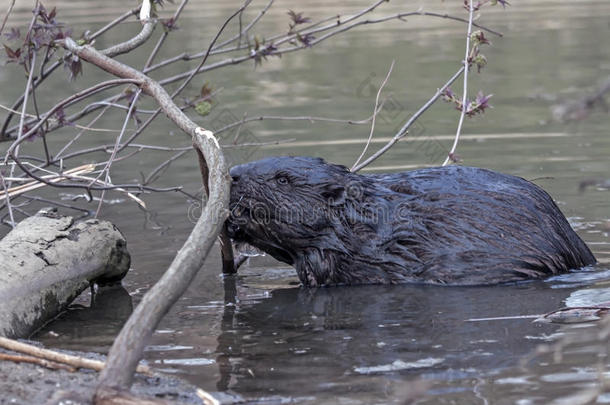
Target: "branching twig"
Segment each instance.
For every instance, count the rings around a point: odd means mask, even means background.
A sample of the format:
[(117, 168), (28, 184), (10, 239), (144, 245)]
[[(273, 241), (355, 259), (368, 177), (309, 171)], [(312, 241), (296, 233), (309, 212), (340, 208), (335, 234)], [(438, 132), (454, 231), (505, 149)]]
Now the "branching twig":
[(437, 89), (436, 93), (414, 114), (409, 119), (393, 137), (389, 142), (369, 158), (352, 169), (353, 172), (356, 172), (367, 166), (389, 150), (390, 148), (407, 134), (409, 129), (418, 118), (434, 104), (443, 93), (464, 71), (465, 67), (463, 65), (441, 88)]
[(109, 390), (120, 388), (128, 388), (131, 384), (135, 367), (141, 356), (147, 340), (158, 323), (173, 304), (182, 294), (200, 268), (221, 229), (228, 214), (229, 180), (225, 163), (218, 141), (212, 133), (198, 126), (186, 116), (160, 84), (137, 70), (105, 56), (90, 46), (79, 46), (68, 37), (63, 43), (64, 47), (74, 54), (116, 76), (141, 81), (143, 91), (153, 97), (163, 111), (178, 127), (191, 136), (203, 158), (202, 176), (210, 191), (208, 202), (189, 237), (162, 278), (148, 291), (115, 340), (108, 357), (108, 362), (100, 377), (96, 396), (102, 399)]
[[(211, 42), (203, 58), (199, 64), (173, 94), (172, 99), (183, 90), (194, 77), (198, 71), (202, 68), (207, 60), (212, 49), (218, 39), (230, 21), (236, 16), (241, 14), (246, 7), (250, 4), (252, 0), (246, 0), (242, 6), (234, 13), (226, 19)], [(235, 273), (234, 259), (231, 241), (221, 223), (216, 234), (218, 237), (221, 247), (221, 253), (223, 265), (223, 273), (230, 274)], [(197, 145), (194, 145), (196, 151), (197, 151), (199, 163), (205, 190), (208, 196), (210, 193), (210, 186), (207, 180), (209, 168), (206, 164), (206, 160), (203, 151), (199, 149)], [(220, 146), (216, 140), (216, 145), (220, 151)], [(210, 198), (208, 204), (214, 201)], [(230, 187), (228, 183), (226, 188)]]
[[(32, 83), (33, 74), (36, 63), (36, 53), (34, 52), (31, 57), (28, 78), (25, 90), (23, 96), (24, 101), (22, 106), (22, 110), (18, 130), (18, 136), (22, 135), (24, 127), (25, 116), (27, 109), (28, 94), (29, 94)], [(27, 32), (31, 31), (33, 25), (37, 17), (36, 18), (36, 12), (30, 23), (30, 26)], [(11, 181), (5, 182), (3, 181), (3, 186), (6, 190), (11, 187)], [(6, 197), (6, 201), (7, 207), (11, 208), (11, 204), (9, 195), (7, 192)], [(9, 212), (10, 215), (11, 223), (13, 227), (16, 225), (13, 215), (12, 211)], [(9, 177), (13, 177), (15, 168), (15, 166), (11, 166)], [(18, 147), (14, 150), (15, 156), (18, 155), (19, 151)], [(36, 7), (38, 7), (38, 3), (36, 3)], [(4, 163), (6, 164), (6, 158)]]
[(168, 159), (164, 162), (159, 165), (151, 171), (151, 173), (143, 179), (142, 184), (147, 185), (153, 182), (159, 178), (159, 173), (163, 171), (169, 167), (171, 163), (183, 156), (194, 148), (190, 147), (189, 148), (185, 148)]
[(318, 122), (322, 122), (337, 123), (355, 125), (362, 125), (369, 124), (372, 120), (374, 115), (378, 113), (383, 105), (383, 101), (373, 115), (361, 120), (353, 120), (324, 117), (314, 116), (277, 116), (265, 115), (245, 118), (241, 120), (228, 124), (220, 128), (216, 132), (216, 135), (246, 123), (265, 120), (306, 121), (311, 123)]
[(267, 12), (274, 2), (274, 0), (270, 0), (267, 4), (251, 22), (242, 29), (240, 27), (239, 33), (233, 37), (227, 40), (217, 44), (213, 49), (218, 49), (223, 47), (230, 43), (235, 42), (233, 41), (239, 40), (244, 36), (246, 36), (251, 28), (260, 21), (260, 20)]
[[(95, 180), (97, 181), (105, 173), (105, 183), (110, 183), (110, 168), (115, 160), (120, 143), (127, 127), (127, 125), (132, 115), (137, 103), (137, 101), (141, 93), (141, 89), (138, 89), (132, 99), (127, 113), (122, 126), (120, 134), (116, 138), (115, 144), (110, 157), (107, 162), (105, 167)], [(94, 218), (98, 217), (102, 207), (106, 190), (103, 190), (101, 194), (99, 203), (95, 213)]]
[(470, 49), (470, 43), (472, 32), (472, 22), (474, 13), (473, 0), (469, 0), (469, 15), (466, 42), (466, 46), (465, 57), (463, 61), (464, 68), (463, 85), (462, 107), (454, 141), (452, 146), (445, 160), (442, 165), (445, 166), (451, 161), (455, 159), (454, 155), (458, 144), (464, 119), (468, 108), (467, 102), (468, 80)]
[[(120, 148), (117, 152), (120, 152), (134, 141), (154, 120), (162, 111), (160, 106), (147, 120), (142, 123), (135, 133), (132, 134)], [(227, 19), (211, 42), (199, 65), (201, 67), (206, 63), (209, 53), (222, 32), (231, 19), (247, 6), (251, 0), (248, 0), (239, 10)], [(190, 82), (195, 75), (190, 73), (186, 79), (178, 89), (173, 92), (170, 98), (173, 100)], [(164, 83), (158, 82), (161, 86)]]
[[(412, 16), (425, 16), (443, 18), (450, 18), (443, 14), (429, 13), (421, 11), (398, 13), (375, 19), (358, 20), (348, 25), (348, 23), (363, 15), (363, 11), (354, 16), (308, 31), (302, 31), (302, 35), (312, 34), (318, 32), (329, 31), (324, 34), (310, 41), (289, 47), (275, 49), (271, 49), (270, 46), (274, 48), (295, 38), (296, 34), (291, 34), (283, 37), (275, 41), (269, 40), (269, 45), (263, 45), (258, 51), (254, 51), (246, 55), (222, 60), (203, 67), (185, 72), (160, 80), (160, 83), (164, 85), (178, 81), (190, 76), (194, 73), (198, 74), (231, 65), (239, 64), (257, 57), (262, 54), (266, 56), (278, 56), (312, 47), (336, 35), (350, 30), (363, 25), (383, 23), (392, 20), (403, 20), (407, 17)], [(183, 54), (178, 57), (172, 58), (172, 62), (193, 59), (203, 54), (201, 53), (191, 55)], [(145, 70), (146, 73), (168, 64), (164, 61)], [(374, 4), (378, 5), (386, 0), (383, 0)], [(457, 17), (452, 19), (460, 21)]]
[[(101, 132), (116, 133), (120, 132), (119, 130), (103, 128), (97, 128), (90, 126), (92, 125), (86, 126), (77, 124), (73, 124), (74, 128), (80, 129), (93, 132)], [(14, 110), (4, 105), (0, 104), (0, 108), (13, 114), (21, 116), (21, 111)], [(37, 119), (38, 117), (32, 114), (26, 114), (26, 118), (32, 118)], [(12, 139), (4, 138), (0, 137), (0, 142), (4, 142)], [(109, 104), (104, 104), (102, 105), (106, 106)], [(50, 121), (54, 120), (51, 117)], [(57, 128), (61, 127), (58, 124)], [(50, 130), (56, 129), (55, 127)], [(47, 133), (52, 131), (47, 131)], [(102, 102), (99, 103), (102, 104)]]
[[(84, 132), (84, 130), (80, 130), (71, 140), (67, 142), (64, 146), (55, 156), (55, 161), (56, 161), (62, 158), (63, 153), (75, 142), (81, 137)], [(97, 120), (99, 120), (110, 107), (108, 107), (108, 106), (104, 109), (95, 117), (89, 122), (88, 126), (90, 126), (94, 125)]]
[[(161, 48), (169, 34), (170, 30), (166, 30), (161, 36), (158, 41), (153, 50), (149, 56), (143, 68), (144, 70), (149, 67), (152, 62)], [(182, 11), (188, 2), (188, 0), (182, 0), (182, 1), (172, 17), (175, 23), (179, 17)]]
[[(61, 101), (54, 106), (30, 129), (24, 135), (20, 129), (18, 138), (13, 142), (6, 152), (5, 161), (7, 161), (9, 155), (13, 155), (14, 152), (22, 142), (34, 135), (43, 124), (59, 110), (66, 106), (76, 102), (106, 88), (126, 84), (141, 84), (141, 81), (129, 79), (115, 79), (99, 83), (72, 95)], [(23, 105), (24, 107), (28, 104), (24, 101)], [(22, 121), (25, 114), (22, 111)]]
[[(332, 23), (317, 27), (321, 22), (311, 24), (310, 26), (286, 35), (270, 37), (269, 41), (276, 41), (280, 43), (293, 40), (296, 34), (305, 35), (335, 29), (332, 32), (306, 44), (276, 50), (267, 54), (271, 56), (308, 48), (331, 36), (350, 29), (358, 25), (377, 23), (387, 21), (391, 19), (403, 19), (408, 16), (427, 16), (452, 19), (459, 21), (466, 21), (463, 19), (443, 14), (427, 12), (420, 10), (407, 13), (401, 13), (374, 20), (356, 21), (357, 25), (342, 26), (359, 18), (377, 7), (385, 1), (381, 0), (353, 15), (342, 19), (340, 19), (338, 15), (324, 20), (339, 20)], [(217, 52), (218, 47), (227, 43), (225, 42), (213, 47), (203, 52), (191, 55), (185, 54), (172, 58), (170, 62), (164, 61), (156, 65), (147, 67), (143, 72), (146, 73), (173, 62), (198, 58), (208, 54), (211, 55)], [(206, 66), (202, 66), (195, 72), (200, 73), (219, 68), (229, 65), (241, 63), (256, 57), (256, 54), (249, 54), (241, 57), (227, 59)], [(192, 71), (161, 80), (161, 84), (168, 84), (191, 76)], [(270, 2), (249, 25), (244, 28), (244, 32), (250, 29), (252, 24), (257, 22), (261, 18), (268, 7), (270, 7)], [(74, 121), (82, 117), (84, 114), (93, 112), (96, 108), (89, 108), (75, 116), (68, 117), (70, 121)], [(502, 34), (481, 26), (481, 28), (497, 35)], [(125, 15), (132, 15), (137, 10), (133, 10)], [(3, 129), (2, 133), (6, 133), (6, 124)], [(278, 43), (273, 43), (275, 47)], [(124, 15), (119, 18), (124, 18)], [(34, 85), (37, 85), (36, 80)], [(337, 30), (338, 27), (342, 29)]]
[[(131, 51), (146, 42), (152, 34), (156, 25), (156, 20), (147, 19), (144, 23), (142, 30), (134, 37), (124, 42), (115, 45), (101, 51), (105, 55), (111, 57), (117, 56)], [(88, 39), (91, 40), (98, 36), (138, 11), (140, 7), (123, 15), (99, 30)], [(38, 80), (33, 83), (31, 90), (32, 91), (54, 70), (62, 64), (56, 61), (47, 71), (42, 72)], [(12, 114), (9, 114), (0, 132), (0, 141), (8, 138), (6, 133)], [(24, 100), (24, 95), (13, 105), (13, 109), (22, 104)], [(34, 51), (33, 56), (37, 55)], [(21, 119), (25, 118), (22, 114)], [(33, 76), (33, 73), (29, 76)]]
[(373, 115), (372, 116), (372, 121), (368, 139), (364, 147), (362, 152), (350, 169), (352, 172), (354, 169), (359, 163), (366, 153), (372, 139), (374, 132), (377, 113), (378, 112), (379, 100), (381, 93), (387, 82), (390, 76), (394, 66), (395, 61), (393, 60), (387, 74), (385, 78), (381, 84), (376, 95)]

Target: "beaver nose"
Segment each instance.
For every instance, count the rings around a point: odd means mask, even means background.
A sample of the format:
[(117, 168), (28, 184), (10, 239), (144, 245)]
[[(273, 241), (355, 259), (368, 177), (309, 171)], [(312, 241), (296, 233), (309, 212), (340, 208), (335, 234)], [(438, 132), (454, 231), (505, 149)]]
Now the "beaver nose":
[(239, 182), (241, 175), (242, 177), (243, 172), (242, 168), (240, 166), (236, 166), (232, 168), (231, 168), (229, 173), (232, 179), (233, 184)]

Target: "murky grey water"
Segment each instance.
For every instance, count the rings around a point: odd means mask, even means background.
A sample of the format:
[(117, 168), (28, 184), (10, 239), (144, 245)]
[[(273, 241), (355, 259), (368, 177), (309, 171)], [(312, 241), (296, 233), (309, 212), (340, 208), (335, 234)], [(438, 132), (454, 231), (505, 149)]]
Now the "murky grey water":
[[(593, 270), (543, 282), (491, 288), (442, 288), (415, 286), (377, 286), (300, 290), (293, 270), (266, 257), (253, 257), (236, 278), (222, 278), (216, 249), (187, 292), (161, 323), (149, 344), (145, 359), (166, 372), (175, 373), (209, 391), (227, 392), (263, 403), (401, 403), (417, 390), (425, 392), (419, 403), (542, 403), (580, 388), (587, 380), (566, 377), (560, 390), (543, 377), (557, 372), (534, 367), (527, 379), (513, 368), (539, 345), (571, 328), (533, 322), (529, 319), (477, 322), (464, 322), (471, 318), (540, 314), (565, 305), (582, 305), (609, 301), (610, 224), (610, 190), (597, 188), (578, 191), (582, 179), (609, 179), (610, 143), (608, 114), (596, 112), (585, 120), (567, 124), (552, 121), (550, 106), (583, 96), (610, 75), (610, 4), (606, 0), (573, 2), (520, 0), (506, 9), (485, 10), (482, 22), (507, 34), (485, 51), (490, 63), (482, 75), (472, 74), (471, 89), (493, 93), (492, 109), (482, 117), (467, 121), (458, 153), (466, 165), (485, 167), (532, 179), (549, 191), (602, 263)], [(195, 94), (204, 82), (219, 90), (217, 108), (200, 122), (214, 129), (248, 115), (290, 115), (361, 119), (371, 115), (375, 93), (393, 58), (397, 61), (386, 91), (390, 108), (378, 116), (376, 148), (456, 70), (463, 55), (463, 23), (414, 17), (405, 21), (360, 28), (301, 53), (272, 58), (256, 69), (249, 63), (211, 72), (196, 81), (189, 94)], [(134, 267), (123, 283), (125, 288), (105, 291), (90, 308), (85, 295), (79, 300), (83, 307), (71, 310), (36, 337), (52, 346), (105, 351), (133, 307), (167, 267), (192, 226), (190, 215), (198, 210), (178, 194), (143, 195), (153, 215), (147, 218), (131, 201), (105, 205), (101, 215), (115, 222), (127, 236)], [(264, 120), (242, 127), (241, 140), (264, 142), (296, 138), (296, 142), (230, 152), (235, 161), (279, 154), (315, 155), (349, 166), (360, 152), (370, 127), (357, 125)], [(450, 145), (457, 120), (456, 111), (441, 102), (430, 110), (409, 137), (376, 163), (370, 170), (395, 170), (439, 164)], [(218, 24), (239, 2), (227, 1), (213, 5), (194, 1), (165, 57), (183, 50), (198, 51), (212, 37)], [(332, 4), (325, 2), (278, 2), (254, 32), (264, 37), (287, 29), (289, 7), (316, 18), (366, 6), (361, 0)], [(193, 153), (175, 162), (156, 186), (183, 185), (188, 192), (196, 192), (200, 183)], [(125, 9), (122, 3), (111, 1), (91, 15), (90, 2), (76, 2), (58, 16), (81, 23), (105, 21)], [(142, 153), (116, 166), (114, 181), (128, 181), (150, 171), (168, 156), (159, 153)], [(139, 142), (157, 145), (188, 146), (189, 141), (161, 119)], [(443, 2), (397, 2), (380, 7), (378, 16), (421, 7), (464, 15), (459, 1)], [(0, 69), (1, 101), (8, 105), (21, 91), (22, 74), (13, 67)], [(61, 77), (50, 83), (50, 95), (84, 87), (98, 77), (89, 65), (85, 76), (68, 85)], [(100, 48), (138, 31), (136, 23), (129, 23), (97, 42)], [(100, 133), (80, 139), (79, 148), (113, 142), (112, 135)], [(121, 58), (141, 67), (152, 44), (141, 52)], [(95, 126), (116, 128), (121, 117), (108, 115)], [(59, 148), (73, 133), (68, 130), (55, 136), (52, 148)], [(162, 78), (181, 71), (171, 67), (154, 75)], [(256, 0), (248, 19), (264, 4)], [(583, 356), (581, 368), (594, 367)], [(225, 144), (233, 141), (234, 133), (225, 136)], [(27, 15), (17, 13), (15, 19), (26, 21)], [(421, 379), (428, 385), (409, 384)]]

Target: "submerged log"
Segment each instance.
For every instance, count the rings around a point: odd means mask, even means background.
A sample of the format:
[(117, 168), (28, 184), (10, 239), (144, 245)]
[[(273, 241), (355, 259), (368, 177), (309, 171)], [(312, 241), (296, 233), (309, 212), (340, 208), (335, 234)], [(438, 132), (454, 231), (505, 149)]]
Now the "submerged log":
[(43, 210), (34, 216), (24, 220), (0, 241), (0, 336), (13, 337), (24, 337), (28, 336), (62, 311), (83, 291), (93, 283), (108, 284), (120, 281), (129, 270), (130, 258), (124, 237), (116, 227), (108, 222), (94, 219), (76, 223), (71, 217), (58, 216), (53, 210)]

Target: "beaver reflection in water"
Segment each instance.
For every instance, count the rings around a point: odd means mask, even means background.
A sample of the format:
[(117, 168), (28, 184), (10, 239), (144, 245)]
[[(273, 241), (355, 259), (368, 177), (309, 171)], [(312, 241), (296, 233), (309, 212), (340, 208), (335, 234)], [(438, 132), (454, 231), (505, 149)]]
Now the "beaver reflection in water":
[(318, 158), (304, 157), (274, 157), (232, 167), (231, 214), (226, 224), (227, 232), (236, 241), (251, 244), (281, 261), (294, 266), (303, 285), (312, 287), (325, 285), (417, 283), (463, 285), (481, 285), (542, 278), (596, 263), (592, 253), (571, 227), (550, 196), (542, 189), (524, 179), (479, 168), (456, 166), (437, 167), (398, 173), (361, 175)]

